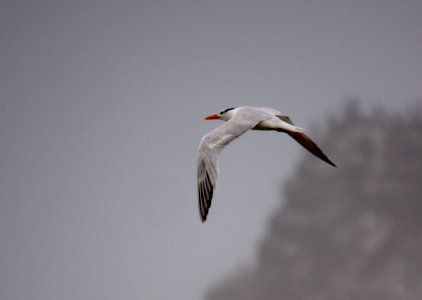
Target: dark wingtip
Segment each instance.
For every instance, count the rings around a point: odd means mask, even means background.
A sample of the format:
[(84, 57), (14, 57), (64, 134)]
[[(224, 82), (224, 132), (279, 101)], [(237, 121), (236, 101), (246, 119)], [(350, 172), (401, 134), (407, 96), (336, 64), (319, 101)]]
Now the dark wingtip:
[(201, 211), (200, 214), (201, 222), (204, 223), (206, 222), (208, 213), (208, 209), (206, 209), (206, 210), (203, 215)]
[(337, 168), (338, 168), (336, 164), (331, 161), (327, 162), (334, 167)]
[(331, 165), (332, 165), (332, 166), (337, 168), (337, 165), (333, 162), (320, 150), (319, 155), (318, 155), (314, 153), (313, 154), (322, 160)]
[(299, 143), (306, 149), (311, 153), (322, 160), (331, 165), (337, 168), (336, 164), (333, 163), (323, 152), (316, 144), (316, 143), (312, 141), (312, 139), (307, 136), (304, 132), (290, 132), (289, 130), (288, 134)]
[(208, 212), (212, 202), (211, 202), (213, 195), (214, 186), (211, 182), (208, 172), (206, 172), (205, 181), (202, 181), (198, 182), (198, 194), (199, 212), (202, 223), (206, 223), (205, 222), (207, 218)]
[(314, 153), (313, 154), (327, 163), (333, 166), (333, 167), (337, 168), (337, 165), (333, 162), (320, 150), (321, 152), (318, 153), (318, 155)]

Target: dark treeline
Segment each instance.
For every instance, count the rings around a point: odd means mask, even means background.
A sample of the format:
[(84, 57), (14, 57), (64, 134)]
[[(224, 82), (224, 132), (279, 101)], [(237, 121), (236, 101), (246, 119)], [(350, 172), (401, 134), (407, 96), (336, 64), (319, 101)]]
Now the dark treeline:
[(285, 205), (275, 212), (269, 223), (267, 235), (259, 246), (258, 261), (256, 268), (231, 276), (214, 285), (207, 293), (206, 300), (249, 300), (253, 299), (324, 300), (353, 299), (359, 300), (422, 299), (422, 114), (414, 110), (398, 114), (388, 113), (379, 107), (370, 113), (362, 113), (357, 101), (348, 103), (341, 118), (332, 118), (328, 123), (326, 133), (322, 136), (317, 136), (317, 141), (339, 167), (333, 168), (307, 154), (290, 180), (284, 184), (281, 200)]

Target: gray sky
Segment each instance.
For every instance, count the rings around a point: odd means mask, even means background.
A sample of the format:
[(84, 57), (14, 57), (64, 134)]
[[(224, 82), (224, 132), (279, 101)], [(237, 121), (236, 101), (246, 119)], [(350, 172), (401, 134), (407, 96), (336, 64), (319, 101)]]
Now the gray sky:
[(257, 243), (262, 239), (270, 213), (280, 202), (280, 184), (291, 174), (298, 159), (308, 154), (287, 137), (273, 133), (251, 132), (232, 144), (223, 154), (220, 167), (221, 175), (208, 221), (201, 225), (197, 210), (196, 165), (197, 146), (203, 134), (218, 126), (219, 122), (204, 122), (201, 117), (228, 107), (241, 105), (270, 106), (289, 114), (298, 125), (306, 128), (341, 109), (345, 97), (357, 96), (369, 107), (380, 102), (393, 110), (421, 100), (422, 92), (422, 1), (159, 1), (2, 1), (0, 13), (0, 274), (0, 298), (13, 300), (84, 299), (198, 299), (215, 280), (253, 261)]

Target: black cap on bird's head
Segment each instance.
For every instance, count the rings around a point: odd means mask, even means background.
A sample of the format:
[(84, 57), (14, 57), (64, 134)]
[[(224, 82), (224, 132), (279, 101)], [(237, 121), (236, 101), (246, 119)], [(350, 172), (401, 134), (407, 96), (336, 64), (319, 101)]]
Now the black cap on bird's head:
[[(236, 108), (232, 107), (221, 111), (217, 114), (213, 114), (205, 117), (204, 119), (206, 120), (219, 119), (223, 119), (223, 118), (220, 118), (223, 116), (228, 112), (233, 110), (234, 109)], [(224, 120), (225, 119), (226, 119), (225, 117)]]
[(219, 113), (221, 115), (225, 113), (234, 109), (235, 109), (233, 106), (232, 108), (228, 108), (224, 110)]

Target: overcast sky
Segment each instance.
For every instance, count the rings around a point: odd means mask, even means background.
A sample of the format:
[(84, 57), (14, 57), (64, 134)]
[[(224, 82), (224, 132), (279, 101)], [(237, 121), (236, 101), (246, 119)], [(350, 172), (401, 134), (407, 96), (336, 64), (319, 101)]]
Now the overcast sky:
[(223, 275), (233, 272), (240, 266), (253, 264), (257, 245), (265, 233), (267, 219), (281, 202), (281, 184), (294, 170), (296, 162), (308, 153), (287, 137), (277, 133), (249, 132), (223, 152), (220, 168), (221, 175), (207, 223), (202, 224), (198, 215), (196, 181), (197, 147), (202, 136), (221, 123), (201, 120), (204, 116), (228, 107), (245, 105), (270, 106), (290, 115), (297, 125), (307, 128), (340, 111), (346, 97), (359, 97), (367, 108), (380, 102), (392, 110), (422, 100), (422, 4), (421, 0), (383, 1), (177, 1), (12, 1), (2, 0), (0, 13), (0, 299), (16, 300), (200, 299), (207, 288)]

